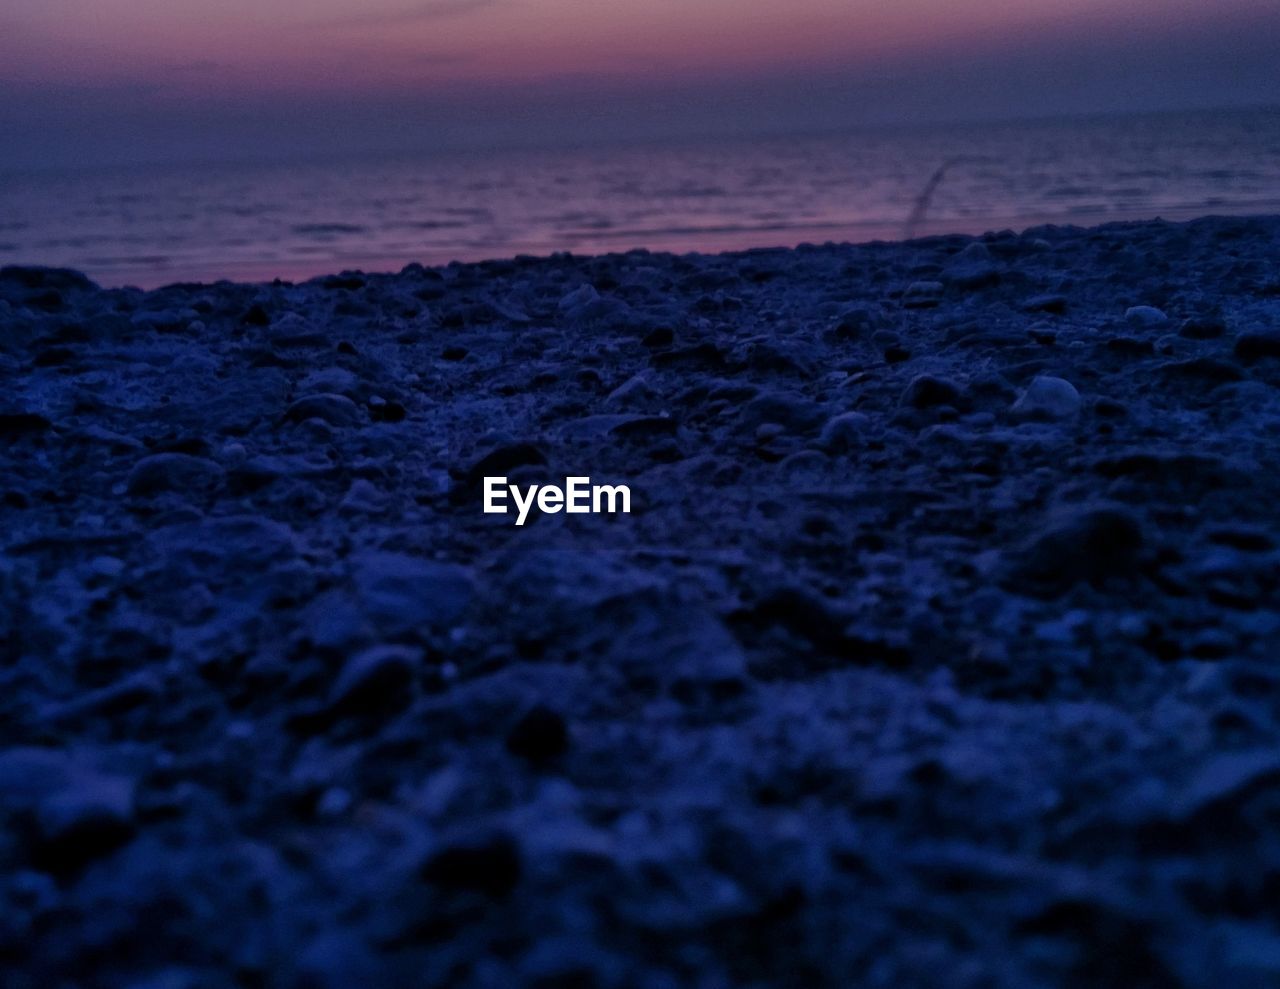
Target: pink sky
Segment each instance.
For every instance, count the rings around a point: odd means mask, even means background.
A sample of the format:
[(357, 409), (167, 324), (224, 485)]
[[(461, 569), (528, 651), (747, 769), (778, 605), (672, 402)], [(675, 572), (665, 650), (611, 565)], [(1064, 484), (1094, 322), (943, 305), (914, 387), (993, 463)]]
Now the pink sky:
[(1272, 49), (1280, 31), (1278, 0), (866, 0), (37, 0), (0, 0), (0, 128), (13, 138), (0, 162), (187, 154), (316, 152), (346, 142), (353, 150), (403, 146), (415, 135), (442, 145), (586, 137), (844, 126), (862, 121), (937, 120), (1280, 102), (1280, 75)]
[(600, 75), (644, 80), (826, 65), (932, 50), (956, 51), (1002, 43), (1009, 45), (1059, 32), (1155, 32), (1275, 10), (1269, 0), (1076, 0), (683, 0), (218, 0), (5, 0), (0, 9), (0, 73), (11, 80), (58, 85), (144, 83), (197, 92), (215, 82), (219, 87), (281, 90), (342, 88), (369, 91), (451, 81), (518, 82), (570, 75)]

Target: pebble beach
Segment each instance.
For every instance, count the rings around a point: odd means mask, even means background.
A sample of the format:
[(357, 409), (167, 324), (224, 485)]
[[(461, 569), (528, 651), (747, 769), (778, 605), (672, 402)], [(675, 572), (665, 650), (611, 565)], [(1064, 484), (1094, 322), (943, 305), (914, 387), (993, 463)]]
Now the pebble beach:
[[(1280, 218), (1262, 216), (1066, 227), (720, 254), (557, 255), (283, 281), (104, 289), (70, 269), (0, 268), (0, 967), (7, 987), (350, 989), (355, 986), (542, 987), (1269, 987), (1280, 975)], [(525, 526), (481, 510), (483, 481), (498, 474), (524, 486), (582, 476), (631, 488), (630, 514), (531, 514)]]

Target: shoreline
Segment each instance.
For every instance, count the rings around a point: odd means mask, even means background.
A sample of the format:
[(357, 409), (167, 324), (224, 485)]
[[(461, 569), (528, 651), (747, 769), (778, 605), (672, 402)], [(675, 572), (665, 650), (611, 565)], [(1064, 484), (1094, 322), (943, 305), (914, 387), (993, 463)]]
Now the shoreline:
[[(787, 228), (785, 243), (761, 242), (770, 232), (755, 226), (736, 230), (710, 228), (685, 231), (645, 230), (643, 247), (604, 232), (571, 236), (559, 252), (544, 243), (512, 244), (506, 253), (487, 247), (461, 249), (446, 246), (389, 252), (359, 252), (314, 258), (187, 260), (158, 258), (145, 264), (48, 264), (6, 260), (0, 265), (66, 267), (83, 272), (102, 288), (140, 288), (147, 292), (178, 284), (215, 284), (221, 281), (254, 284), (282, 281), (298, 284), (346, 271), (392, 276), (411, 263), (436, 268), (568, 253), (579, 259), (645, 251), (656, 254), (712, 256), (757, 251), (792, 250), (799, 246), (857, 247), (871, 244), (904, 243), (905, 221), (872, 220), (855, 222), (830, 221)], [(1218, 204), (1207, 212), (1204, 206), (1167, 207), (1154, 212), (1145, 210), (1120, 211), (1109, 210), (976, 219), (926, 217), (911, 240), (942, 236), (981, 237), (1010, 230), (1019, 235), (1045, 226), (1074, 231), (1118, 224), (1169, 223), (1279, 215), (1280, 209), (1260, 210), (1258, 204)]]
[[(852, 985), (873, 968), (884, 984), (951, 987), (1263, 984), (1280, 976), (1280, 933), (1273, 918), (1280, 763), (1280, 521), (1280, 217), (1255, 215), (687, 256), (652, 252), (511, 259), (274, 283), (102, 289), (65, 270), (0, 269), (0, 532), (0, 875), (13, 926), (0, 934), (6, 963), (30, 984), (174, 984), (363, 985)], [(523, 490), (580, 476), (628, 487), (628, 513), (485, 514), (485, 483), (498, 476)]]

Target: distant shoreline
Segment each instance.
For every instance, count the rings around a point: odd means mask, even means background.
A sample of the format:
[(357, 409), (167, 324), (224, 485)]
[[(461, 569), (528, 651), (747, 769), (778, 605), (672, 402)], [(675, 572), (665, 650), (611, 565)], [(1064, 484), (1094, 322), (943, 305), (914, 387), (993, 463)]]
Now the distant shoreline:
[(174, 282), (303, 280), (343, 269), (392, 272), (411, 262), (432, 265), (569, 252), (581, 256), (640, 250), (705, 253), (802, 244), (896, 241), (906, 234), (976, 234), (1050, 224), (1085, 226), (1114, 222), (1280, 213), (1280, 112), (1254, 110), (1226, 114), (1163, 114), (980, 127), (835, 133), (783, 139), (763, 138), (444, 156), (397, 155), (360, 160), (114, 169), (0, 180), (0, 263), (42, 264), (83, 270), (102, 285), (152, 288)]
[[(516, 250), (502, 256), (478, 251), (471, 254), (367, 255), (319, 260), (313, 263), (231, 260), (224, 262), (156, 269), (134, 267), (72, 267), (104, 289), (131, 287), (151, 291), (177, 284), (266, 284), (278, 281), (297, 285), (346, 271), (391, 277), (410, 264), (431, 268), (499, 262), (531, 257), (544, 259), (560, 253), (583, 259), (645, 251), (656, 254), (713, 256), (758, 251), (789, 251), (803, 245), (854, 247), (870, 244), (909, 243), (901, 237), (903, 224), (871, 221), (859, 228), (866, 236), (839, 239), (830, 235), (851, 227), (843, 223), (793, 229), (788, 243), (769, 243), (758, 237), (759, 230), (723, 231), (693, 231), (663, 236), (650, 245), (613, 246), (603, 243), (559, 251)], [(1280, 202), (1275, 210), (1262, 211), (1248, 207), (1220, 212), (1202, 212), (1199, 207), (1163, 211), (1161, 216), (1117, 216), (1104, 214), (1013, 218), (986, 226), (958, 220), (925, 220), (911, 241), (940, 236), (982, 237), (1006, 230), (1018, 234), (1044, 227), (1079, 231), (1118, 224), (1177, 223), (1223, 219), (1265, 219), (1280, 216)], [(724, 238), (724, 245), (708, 249), (693, 246), (712, 236)], [(60, 268), (64, 265), (5, 261), (3, 266)], [(147, 271), (145, 275), (123, 273)]]

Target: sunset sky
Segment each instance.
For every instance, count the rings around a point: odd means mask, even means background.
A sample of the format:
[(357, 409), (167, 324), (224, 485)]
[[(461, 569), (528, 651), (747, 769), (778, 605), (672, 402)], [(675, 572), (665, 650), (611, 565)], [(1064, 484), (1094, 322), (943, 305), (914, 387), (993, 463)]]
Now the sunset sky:
[(22, 165), (285, 156), (333, 152), (600, 140), (1129, 110), (1280, 103), (1280, 75), (1273, 49), (1280, 34), (1280, 2), (1263, 0), (840, 0), (282, 0), (0, 0), (0, 164)]

